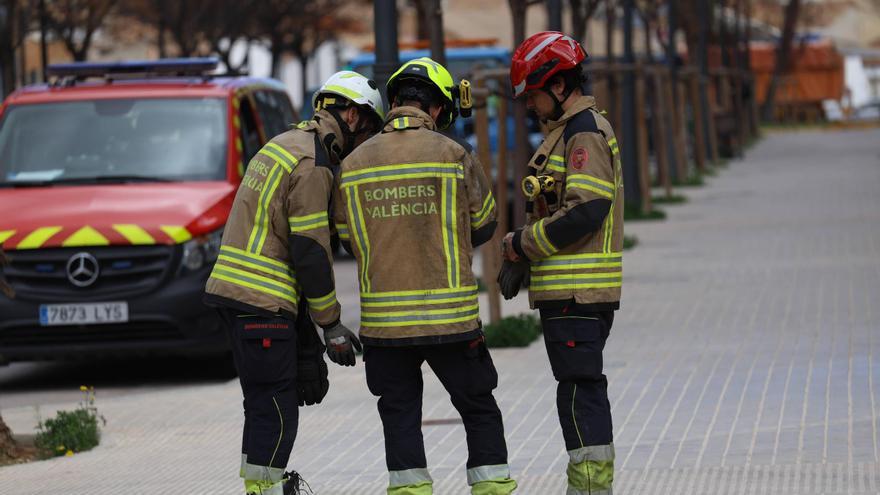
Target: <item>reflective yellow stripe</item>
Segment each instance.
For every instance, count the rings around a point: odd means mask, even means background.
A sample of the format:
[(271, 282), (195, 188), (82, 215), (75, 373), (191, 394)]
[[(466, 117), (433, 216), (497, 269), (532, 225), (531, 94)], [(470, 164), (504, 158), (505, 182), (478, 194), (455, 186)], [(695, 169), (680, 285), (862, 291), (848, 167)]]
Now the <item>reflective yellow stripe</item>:
[(622, 272), (617, 271), (615, 272), (572, 273), (537, 275), (531, 277), (531, 282), (560, 281), (580, 279), (593, 279), (616, 278), (622, 278)]
[(252, 273), (218, 264), (215, 265), (210, 277), (225, 281), (234, 284), (281, 298), (295, 304), (297, 303), (297, 297), (295, 289), (289, 286), (284, 286), (280, 282)]
[(448, 297), (435, 299), (413, 300), (404, 300), (379, 302), (361, 301), (361, 307), (364, 308), (401, 307), (408, 306), (438, 305), (459, 302), (468, 302), (477, 300), (479, 296), (476, 295), (472, 296)]
[(455, 235), (457, 221), (455, 215), (455, 185), (453, 180), (446, 180), (442, 186), (441, 199), (441, 210), (442, 236), (447, 275), (447, 280), (449, 287), (456, 287), (458, 271), (456, 241), (452, 240)]
[(249, 259), (262, 263), (275, 266), (275, 267), (284, 271), (288, 271), (290, 267), (287, 263), (264, 256), (251, 253), (241, 249), (230, 246), (222, 245), (220, 250), (229, 254), (236, 254), (241, 255)]
[(531, 291), (574, 290), (579, 289), (602, 288), (612, 288), (622, 286), (622, 272), (610, 272), (608, 273), (575, 273), (531, 276), (530, 287)]
[(458, 308), (446, 308), (434, 310), (417, 310), (384, 312), (380, 313), (361, 312), (361, 326), (376, 327), (431, 325), (444, 324), (468, 321), (477, 319), (479, 315), (478, 303)]
[(431, 178), (464, 178), (464, 167), (459, 163), (438, 163), (426, 162), (413, 164), (399, 164), (374, 167), (342, 173), (341, 186), (348, 187), (366, 183), (408, 179)]
[(269, 157), (274, 161), (276, 165), (283, 167), (288, 173), (292, 173), (292, 167), (287, 163), (285, 159), (280, 156), (272, 151), (264, 148), (260, 150), (259, 149), (259, 153)]
[(275, 191), (280, 183), (281, 179), (280, 163), (277, 161), (270, 171), (262, 192), (260, 196), (255, 215), (254, 224), (248, 243), (248, 251), (255, 254), (259, 254), (265, 242), (269, 229), (269, 206)]
[(285, 280), (291, 284), (291, 285), (295, 283), (291, 272), (279, 270), (263, 264), (256, 260), (248, 259), (243, 256), (233, 255), (226, 253), (221, 253), (218, 257), (219, 262), (235, 264), (272, 275)]
[(325, 211), (303, 216), (297, 216), (289, 217), (288, 220), (291, 232), (302, 232), (323, 227), (329, 227), (329, 221), (326, 210)]
[(551, 265), (536, 264), (532, 265), (531, 270), (534, 271), (554, 271), (570, 269), (581, 269), (618, 268), (622, 266), (622, 262), (608, 262), (586, 263), (567, 263), (564, 265), (559, 265), (555, 266)]
[(436, 295), (455, 295), (477, 290), (477, 285), (471, 285), (454, 288), (441, 288), (416, 290), (396, 291), (368, 292), (362, 291), (360, 295), (362, 299), (378, 299), (390, 297), (396, 297), (417, 296), (428, 297)]
[(547, 168), (553, 171), (561, 173), (566, 173), (566, 162), (564, 157), (559, 155), (550, 155), (548, 159), (548, 163)]
[[(291, 168), (286, 171), (290, 172), (298, 163), (298, 159), (291, 154), (291, 153), (281, 146), (273, 142), (270, 142), (266, 144), (266, 148), (267, 147), (283, 156), (283, 157), (287, 159), (287, 163)], [(283, 166), (286, 163), (282, 163)]]
[(51, 227), (42, 227), (35, 230), (26, 236), (16, 247), (16, 249), (33, 249), (41, 247), (45, 242), (57, 233), (63, 229), (59, 226), (53, 226)]
[(583, 174), (571, 174), (567, 176), (566, 180), (574, 180), (590, 182), (608, 189), (611, 192), (613, 192), (615, 187), (613, 183), (598, 178), (591, 175)]
[(474, 229), (481, 227), (485, 222), (496, 205), (491, 190), (485, 199), (481, 209), (478, 213), (471, 215), (471, 228)]
[(114, 224), (113, 227), (118, 233), (124, 237), (133, 245), (151, 245), (156, 244), (155, 239), (145, 230), (139, 226), (134, 224)]
[(399, 130), (401, 129), (405, 129), (409, 127), (409, 118), (407, 117), (399, 117), (393, 121), (393, 126), (394, 128)]
[(13, 236), (16, 232), (16, 230), (8, 230), (6, 231), (0, 231), (0, 246), (8, 239)]
[(341, 240), (350, 240), (350, 231), (348, 225), (344, 224), (336, 223), (335, 225), (338, 235)]
[(177, 243), (182, 243), (189, 240), (193, 237), (188, 230), (184, 227), (180, 226), (168, 226), (166, 225), (159, 228)]
[(67, 247), (94, 246), (102, 246), (109, 245), (109, 242), (107, 238), (95, 229), (89, 226), (84, 226), (71, 235), (62, 242), (62, 246)]
[(566, 188), (574, 188), (586, 190), (590, 191), (598, 195), (608, 199), (613, 199), (613, 194), (596, 186), (589, 184), (581, 182), (575, 181), (566, 181)]
[(532, 234), (536, 244), (545, 257), (552, 255), (557, 250), (546, 236), (544, 229), (544, 218), (533, 224), (532, 229)]
[(329, 308), (333, 306), (337, 301), (335, 289), (328, 294), (322, 297), (316, 298), (306, 298), (310, 308), (316, 311), (321, 311)]
[(361, 263), (359, 264), (361, 269), (360, 278), (360, 286), (362, 292), (369, 292), (369, 279), (368, 275), (369, 263), (369, 243), (361, 210), (358, 187), (355, 186), (346, 190), (347, 202), (350, 220), (353, 222), (353, 235), (357, 248), (361, 255)]

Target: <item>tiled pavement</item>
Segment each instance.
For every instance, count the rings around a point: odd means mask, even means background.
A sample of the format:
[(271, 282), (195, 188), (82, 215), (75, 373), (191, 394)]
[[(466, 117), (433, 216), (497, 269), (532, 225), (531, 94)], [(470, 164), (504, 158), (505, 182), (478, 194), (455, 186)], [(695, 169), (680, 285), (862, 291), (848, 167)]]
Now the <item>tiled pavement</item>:
[[(617, 446), (616, 494), (741, 494), (798, 495), (880, 493), (877, 415), (880, 377), (880, 130), (772, 134), (701, 189), (688, 190), (689, 203), (667, 208), (668, 221), (627, 225), (640, 246), (625, 255), (624, 298), (606, 354)], [(238, 384), (234, 381), (108, 399), (98, 404), (108, 421), (100, 448), (73, 457), (0, 469), (0, 493), (129, 494), (238, 493), (238, 430), (241, 422)], [(302, 472), (319, 495), (382, 494), (386, 479), (380, 421), (360, 368), (331, 368), (332, 391), (322, 406), (303, 410), (301, 428), (290, 466)], [(493, 352), (501, 378), (497, 395), (505, 420), (512, 468), (524, 494), (563, 494), (566, 457), (557, 424), (552, 381), (541, 342), (525, 349)], [(442, 421), (423, 428), (437, 494), (466, 494), (464, 435), (460, 423)], [(457, 418), (437, 380), (426, 372), (425, 419), (441, 420)], [(357, 317), (353, 272), (349, 264), (341, 266), (339, 277), (348, 319)], [(3, 409), (3, 416), (17, 432), (34, 427), (32, 408)], [(504, 307), (509, 314), (527, 309), (522, 297)]]

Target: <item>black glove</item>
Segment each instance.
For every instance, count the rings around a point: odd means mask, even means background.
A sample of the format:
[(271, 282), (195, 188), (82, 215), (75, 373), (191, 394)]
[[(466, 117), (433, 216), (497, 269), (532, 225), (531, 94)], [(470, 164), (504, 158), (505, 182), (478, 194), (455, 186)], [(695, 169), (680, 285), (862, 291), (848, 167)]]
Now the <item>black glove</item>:
[(297, 389), (299, 406), (308, 406), (320, 403), (326, 395), (329, 389), (328, 369), (323, 357), (323, 345), (304, 353), (298, 353), (297, 360)]
[(529, 281), (529, 264), (524, 261), (512, 262), (508, 260), (504, 260), (497, 279), (502, 294), (505, 300), (511, 299), (517, 295), (521, 287), (528, 287)]
[(352, 347), (356, 348), (358, 352), (362, 351), (362, 346), (357, 336), (350, 330), (339, 322), (334, 327), (324, 329), (324, 335), (327, 348), (327, 353), (330, 360), (337, 364), (344, 366), (354, 366), (356, 361), (355, 353)]

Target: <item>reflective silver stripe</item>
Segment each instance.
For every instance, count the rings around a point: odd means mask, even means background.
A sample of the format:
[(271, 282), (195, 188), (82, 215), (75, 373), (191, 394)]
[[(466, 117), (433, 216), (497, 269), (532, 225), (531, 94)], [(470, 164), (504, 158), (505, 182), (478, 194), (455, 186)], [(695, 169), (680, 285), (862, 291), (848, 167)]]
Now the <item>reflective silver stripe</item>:
[(459, 167), (428, 166), (420, 167), (406, 167), (402, 166), (399, 168), (368, 172), (343, 178), (341, 182), (341, 186), (347, 186), (371, 179), (380, 179), (385, 178), (389, 180), (394, 179), (401, 178), (405, 179), (407, 175), (426, 175), (444, 177), (453, 174), (459, 178), (464, 178), (463, 168)]
[(588, 460), (591, 461), (610, 461), (615, 459), (615, 452), (613, 443), (610, 444), (585, 446), (585, 447), (567, 451), (570, 457), (570, 463), (574, 464), (578, 464)]
[(600, 263), (618, 263), (622, 262), (622, 256), (590, 258), (590, 257), (571, 259), (555, 259), (552, 257), (539, 261), (534, 265), (543, 267), (548, 266), (557, 266), (566, 267), (570, 265)]
[(519, 96), (523, 92), (526, 85), (525, 79), (524, 81), (514, 87), (514, 96)]
[(241, 454), (241, 460), (239, 476), (242, 478), (245, 478), (245, 469), (247, 462), (247, 455), (245, 454)]
[(413, 469), (389, 472), (389, 487), (396, 487), (412, 485), (425, 482), (433, 482), (427, 468), (416, 468)]
[(549, 37), (542, 42), (528, 53), (525, 58), (525, 61), (528, 61), (535, 57), (541, 50), (550, 44), (558, 39), (563, 36), (560, 34), (556, 34), (550, 37)]
[(293, 282), (295, 276), (294, 272), (288, 268), (286, 269), (282, 269), (278, 266), (262, 260), (256, 255), (247, 255), (230, 249), (222, 245), (220, 250), (223, 256), (248, 263), (260, 266), (264, 268), (271, 273), (280, 275), (282, 273), (286, 273)]
[(605, 185), (598, 182), (587, 177), (582, 175), (578, 176), (569, 175), (567, 178), (567, 184), (579, 184), (591, 186), (595, 188), (600, 190), (605, 191), (610, 195), (614, 195), (614, 188)]
[(509, 479), (510, 475), (510, 470), (508, 464), (504, 464), (500, 465), (491, 465), (474, 467), (467, 470), (467, 479), (468, 485), (473, 485), (478, 482)]
[(380, 294), (362, 293), (361, 297), (364, 303), (404, 302), (408, 302), (412, 301), (415, 304), (424, 301), (462, 297), (476, 297), (478, 294), (478, 289), (474, 286), (465, 290), (445, 292), (441, 293), (433, 293), (429, 290), (422, 294), (411, 294), (403, 295), (383, 296)]
[(444, 313), (438, 313), (426, 314), (432, 310), (420, 311), (414, 311), (409, 314), (404, 315), (384, 316), (380, 314), (364, 313), (361, 314), (361, 321), (362, 325), (368, 325), (371, 323), (406, 323), (414, 325), (425, 324), (430, 324), (433, 322), (440, 322), (451, 319), (463, 319), (466, 321), (471, 318), (477, 318), (479, 315), (479, 308), (471, 308), (461, 309), (449, 308), (452, 312)]
[(246, 463), (244, 466), (244, 478), (248, 480), (277, 482), (282, 480), (284, 472), (284, 468), (277, 468), (266, 466), (262, 466)]
[(268, 290), (270, 294), (281, 297), (294, 303), (297, 301), (297, 294), (293, 287), (285, 286), (282, 282), (267, 278), (253, 273), (249, 273), (239, 270), (217, 264), (213, 270), (211, 276), (234, 284), (264, 292), (262, 289)]

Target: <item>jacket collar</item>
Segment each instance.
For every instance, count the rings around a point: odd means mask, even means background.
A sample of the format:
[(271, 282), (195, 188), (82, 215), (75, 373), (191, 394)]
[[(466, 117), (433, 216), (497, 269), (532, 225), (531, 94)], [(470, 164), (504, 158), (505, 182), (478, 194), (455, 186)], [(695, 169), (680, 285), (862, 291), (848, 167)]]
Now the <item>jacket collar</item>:
[(572, 106), (557, 120), (550, 120), (546, 122), (550, 131), (556, 128), (565, 125), (565, 123), (577, 114), (589, 108), (593, 108), (596, 106), (595, 97), (583, 95), (578, 97), (577, 97)]
[(432, 118), (425, 112), (415, 107), (409, 106), (402, 106), (393, 109), (387, 113), (383, 132), (389, 132), (409, 128), (416, 128), (423, 127), (430, 130), (436, 130), (436, 124)]
[(335, 117), (326, 110), (320, 110), (313, 116), (312, 120), (304, 122), (298, 126), (301, 130), (313, 132), (317, 133), (320, 141), (331, 160), (336, 164), (341, 163), (340, 154), (344, 145), (344, 140), (339, 123)]

